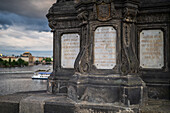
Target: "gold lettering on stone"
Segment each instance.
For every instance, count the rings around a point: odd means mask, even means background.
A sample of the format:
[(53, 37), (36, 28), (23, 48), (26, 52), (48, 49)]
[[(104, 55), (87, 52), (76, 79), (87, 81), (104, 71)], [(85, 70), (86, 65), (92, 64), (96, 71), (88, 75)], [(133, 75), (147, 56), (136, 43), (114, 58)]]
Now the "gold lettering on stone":
[(140, 65), (142, 68), (146, 68), (161, 69), (164, 65), (164, 45), (163, 32), (160, 30), (143, 30), (140, 34)]
[(109, 26), (105, 26), (107, 27), (99, 27), (95, 30), (94, 35), (94, 65), (95, 65), (97, 69), (111, 69), (115, 67), (116, 63), (116, 31), (113, 27)]
[(74, 68), (74, 63), (77, 56), (80, 50), (80, 38), (79, 34), (63, 34), (61, 38), (61, 66), (64, 68)]

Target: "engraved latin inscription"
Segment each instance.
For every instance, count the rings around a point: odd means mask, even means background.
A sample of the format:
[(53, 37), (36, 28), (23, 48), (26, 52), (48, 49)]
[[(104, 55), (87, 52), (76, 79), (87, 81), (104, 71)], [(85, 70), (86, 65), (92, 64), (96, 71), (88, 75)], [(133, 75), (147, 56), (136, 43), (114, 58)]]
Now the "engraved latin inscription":
[(160, 30), (143, 30), (140, 34), (140, 65), (142, 68), (146, 68), (161, 69), (164, 65), (164, 45), (163, 32)]
[(99, 27), (95, 30), (94, 35), (94, 65), (95, 65), (97, 69), (111, 69), (115, 67), (116, 63), (116, 31), (113, 27), (109, 26), (105, 26), (107, 27)]
[(77, 56), (80, 50), (80, 38), (79, 34), (63, 34), (61, 38), (61, 66), (64, 68), (74, 68), (74, 63)]

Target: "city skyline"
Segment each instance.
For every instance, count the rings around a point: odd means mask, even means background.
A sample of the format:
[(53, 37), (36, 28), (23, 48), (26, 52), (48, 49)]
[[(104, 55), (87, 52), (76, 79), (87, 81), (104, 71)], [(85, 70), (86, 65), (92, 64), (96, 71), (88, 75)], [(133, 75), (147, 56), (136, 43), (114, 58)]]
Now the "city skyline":
[[(4, 51), (1, 53), (0, 54), (2, 54), (2, 56), (19, 56), (22, 55), (24, 52), (30, 52), (33, 56), (36, 56), (36, 57), (52, 57), (53, 56), (53, 51), (22, 51), (22, 50), (15, 50), (15, 51), (9, 50), (9, 51)], [(4, 53), (3, 55), (2, 53)]]
[(47, 14), (48, 10), (51, 5), (52, 4), (56, 2), (56, 0), (31, 0), (27, 1), (19, 0), (0, 0), (0, 49), (0, 53), (6, 55), (10, 55), (15, 54), (13, 55), (18, 55), (19, 52), (24, 52), (28, 51), (31, 52), (37, 56), (41, 55), (42, 56), (51, 56), (52, 54), (52, 49), (53, 45), (52, 40), (52, 32), (51, 34), (50, 29), (48, 26), (48, 22), (45, 16)]

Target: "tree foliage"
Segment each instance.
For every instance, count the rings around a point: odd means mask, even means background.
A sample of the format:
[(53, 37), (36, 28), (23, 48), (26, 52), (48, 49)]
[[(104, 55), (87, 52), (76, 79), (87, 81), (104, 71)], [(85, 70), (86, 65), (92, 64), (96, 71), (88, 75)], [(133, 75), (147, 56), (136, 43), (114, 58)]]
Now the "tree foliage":
[(17, 66), (21, 67), (24, 66), (28, 66), (28, 62), (25, 61), (20, 58), (16, 61), (14, 59), (12, 62), (10, 57), (9, 60), (10, 61), (4, 60), (3, 61), (0, 57), (0, 67), (19, 67)]
[(47, 62), (51, 62), (51, 58), (46, 58), (45, 61)]

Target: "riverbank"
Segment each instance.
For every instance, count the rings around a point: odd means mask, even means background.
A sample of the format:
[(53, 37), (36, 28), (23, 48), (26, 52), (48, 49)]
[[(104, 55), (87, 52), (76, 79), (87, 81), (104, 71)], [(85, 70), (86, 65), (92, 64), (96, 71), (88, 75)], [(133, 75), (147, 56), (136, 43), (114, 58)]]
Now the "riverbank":
[(0, 73), (12, 73), (19, 72), (24, 73), (31, 72), (35, 72), (36, 70), (43, 69), (41, 70), (51, 69), (52, 71), (52, 65), (46, 65), (38, 64), (40, 65), (36, 65), (21, 67), (14, 67), (0, 68)]

